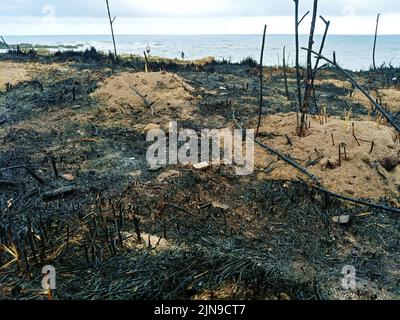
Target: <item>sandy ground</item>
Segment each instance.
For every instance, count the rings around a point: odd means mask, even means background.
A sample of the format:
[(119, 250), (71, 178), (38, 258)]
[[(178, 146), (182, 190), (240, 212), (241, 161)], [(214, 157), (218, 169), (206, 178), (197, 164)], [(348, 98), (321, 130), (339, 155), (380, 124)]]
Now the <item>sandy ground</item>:
[(2, 62), (0, 64), (0, 91), (6, 91), (6, 84), (14, 85), (26, 81), (30, 79), (29, 72), (29, 67), (24, 63)]
[[(397, 134), (393, 128), (381, 125), (371, 121), (353, 121), (347, 122), (338, 118), (329, 118), (328, 122), (321, 125), (320, 118), (314, 117), (311, 121), (311, 129), (306, 137), (300, 138), (295, 135), (293, 128), (296, 128), (296, 114), (283, 114), (265, 117), (261, 133), (275, 134), (277, 138), (265, 140), (265, 142), (283, 153), (289, 155), (303, 165), (318, 177), (324, 186), (333, 191), (350, 196), (361, 198), (379, 199), (386, 196), (392, 199), (397, 196), (400, 185), (400, 166), (396, 165), (400, 163), (400, 144)], [(291, 179), (299, 177), (299, 173), (282, 162), (274, 163), (274, 159), (266, 155), (264, 151), (257, 147), (256, 164), (269, 172), (258, 174), (259, 179)], [(339, 144), (346, 147), (346, 156), (342, 147), (341, 163), (339, 167)], [(383, 168), (391, 158), (395, 167)], [(293, 145), (289, 146), (287, 135)], [(353, 123), (356, 139), (353, 135)], [(374, 146), (371, 153), (372, 142)]]
[(193, 95), (195, 90), (183, 80), (180, 76), (170, 73), (163, 72), (145, 73), (129, 73), (125, 72), (109, 78), (101, 86), (97, 91), (92, 94), (92, 97), (98, 100), (104, 107), (98, 112), (109, 115), (112, 122), (113, 116), (124, 115), (137, 112), (143, 115), (142, 123), (138, 123), (134, 124), (134, 129), (144, 132), (149, 123), (149, 117), (153, 117), (157, 120), (153, 123), (167, 129), (170, 120), (176, 119), (185, 120), (190, 119), (194, 109), (196, 99)]

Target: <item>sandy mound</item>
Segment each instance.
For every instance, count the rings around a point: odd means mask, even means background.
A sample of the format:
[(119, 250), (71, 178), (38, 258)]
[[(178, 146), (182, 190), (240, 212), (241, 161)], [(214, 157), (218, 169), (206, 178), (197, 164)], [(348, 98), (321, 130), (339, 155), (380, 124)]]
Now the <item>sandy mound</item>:
[[(391, 112), (395, 113), (400, 111), (400, 90), (395, 88), (390, 88), (388, 89), (381, 89), (371, 92), (371, 96), (375, 99), (382, 100), (382, 106), (387, 110)], [(346, 98), (353, 102), (359, 103), (365, 106), (367, 110), (371, 109), (372, 105), (368, 98), (364, 94), (358, 90), (355, 90), (353, 96), (350, 98)]]
[(22, 63), (4, 62), (0, 62), (0, 92), (4, 92), (6, 89), (6, 85), (9, 84), (14, 85), (26, 81), (30, 79), (27, 68), (26, 64)]
[[(273, 134), (273, 139), (261, 138), (264, 142), (287, 154), (307, 168), (318, 177), (324, 186), (333, 191), (350, 196), (364, 198), (378, 199), (382, 197), (392, 198), (398, 195), (400, 187), (400, 143), (394, 129), (386, 126), (379, 126), (374, 122), (364, 121), (354, 122), (354, 131), (358, 141), (353, 136), (352, 124), (337, 118), (330, 118), (327, 124), (321, 125), (317, 118), (311, 119), (311, 129), (308, 137), (300, 138), (295, 136), (296, 118), (295, 114), (269, 116), (263, 119), (264, 126), (260, 132), (267, 134)], [(256, 165), (261, 168), (265, 168), (264, 172), (259, 174), (258, 179), (293, 179), (301, 176), (297, 171), (281, 161), (275, 162), (276, 158), (268, 155), (258, 147), (256, 153)], [(342, 148), (341, 164), (339, 165), (339, 144), (346, 147), (346, 156)], [(288, 141), (287, 134), (292, 144), (292, 147)], [(374, 145), (371, 153), (372, 141)], [(332, 139), (333, 134), (334, 146)]]
[(30, 81), (34, 79), (41, 79), (45, 75), (49, 74), (53, 77), (59, 76), (61, 74), (67, 74), (73, 71), (69, 67), (69, 63), (58, 63), (44, 64), (36, 62), (26, 62), (20, 63), (4, 61), (0, 61), (0, 92), (5, 91), (7, 83), (13, 86), (19, 83)]
[(171, 73), (161, 72), (147, 73), (129, 73), (125, 72), (108, 78), (103, 84), (92, 96), (100, 101), (105, 107), (105, 111), (109, 114), (113, 114), (117, 115), (131, 113), (140, 114), (140, 118), (141, 124), (138, 124), (136, 129), (143, 130), (149, 123), (153, 123), (165, 125), (171, 120), (177, 120), (188, 119), (193, 111), (194, 89), (178, 76)]

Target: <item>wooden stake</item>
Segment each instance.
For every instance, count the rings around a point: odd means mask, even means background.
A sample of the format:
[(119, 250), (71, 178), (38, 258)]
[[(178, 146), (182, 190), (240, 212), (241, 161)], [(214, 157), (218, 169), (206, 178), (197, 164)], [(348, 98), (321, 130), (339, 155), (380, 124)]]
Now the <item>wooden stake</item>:
[(145, 72), (148, 73), (149, 73), (148, 58), (146, 53), (144, 50), (143, 54), (144, 52), (145, 62)]
[(134, 218), (133, 218), (135, 230), (137, 237), (138, 242), (142, 242), (141, 234), (140, 229), (139, 222), (140, 224), (140, 219), (138, 219), (135, 215)]

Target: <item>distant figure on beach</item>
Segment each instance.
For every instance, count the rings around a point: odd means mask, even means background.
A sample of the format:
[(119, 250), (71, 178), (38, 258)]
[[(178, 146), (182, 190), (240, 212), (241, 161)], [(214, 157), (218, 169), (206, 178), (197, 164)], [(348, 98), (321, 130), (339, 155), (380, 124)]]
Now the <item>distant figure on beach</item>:
[(181, 55), (181, 56), (184, 61), (185, 56), (184, 52), (182, 52)]
[(146, 50), (147, 54), (150, 55), (151, 49), (150, 45), (151, 44), (147, 43)]

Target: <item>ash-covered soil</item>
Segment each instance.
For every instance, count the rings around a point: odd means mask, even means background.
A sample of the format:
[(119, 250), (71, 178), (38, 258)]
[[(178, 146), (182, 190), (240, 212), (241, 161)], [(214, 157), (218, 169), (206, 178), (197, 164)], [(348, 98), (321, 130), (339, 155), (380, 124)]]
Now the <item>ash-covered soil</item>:
[[(1, 55), (0, 70), (7, 70), (0, 79), (0, 210), (0, 298), (9, 299), (398, 299), (400, 295), (400, 223), (398, 214), (342, 202), (313, 189), (306, 178), (264, 151), (257, 149), (256, 169), (252, 175), (241, 177), (229, 166), (212, 166), (202, 169), (179, 164), (151, 170), (146, 159), (146, 131), (153, 128), (166, 129), (170, 120), (178, 121), (178, 127), (199, 131), (204, 128), (234, 128), (233, 113), (245, 127), (253, 128), (258, 111), (259, 91), (258, 68), (250, 63), (235, 65), (213, 62), (189, 64), (152, 60), (150, 74), (144, 73), (143, 60), (127, 59), (116, 65), (107, 57), (92, 52), (68, 53), (47, 57), (32, 55)], [(285, 91), (282, 68), (266, 68), (264, 119), (261, 140), (290, 155), (294, 148), (293, 158), (319, 176), (325, 187), (344, 194), (368, 198), (398, 208), (397, 166), (385, 169), (381, 160), (386, 156), (394, 157), (399, 143), (396, 135), (361, 96), (342, 78), (329, 69), (321, 71), (316, 87), (314, 109), (325, 110), (327, 122), (321, 123), (315, 115), (305, 150), (289, 129), (295, 106), (294, 70), (289, 69), (289, 98)], [(389, 69), (354, 74), (395, 117), (398, 113), (396, 77), (400, 70)], [(338, 143), (345, 142), (349, 147), (349, 159), (343, 159), (343, 167), (337, 167), (328, 132), (333, 125)], [(41, 270), (44, 265), (54, 265), (57, 273), (57, 289), (50, 294), (41, 289)], [(352, 291), (342, 288), (342, 268), (348, 265), (355, 266), (357, 289)], [(356, 122), (356, 134), (360, 140), (361, 148), (346, 127)], [(318, 133), (327, 139), (313, 151), (311, 144), (319, 139)], [(353, 166), (363, 175), (359, 180), (349, 177)], [(376, 139), (375, 154), (369, 154), (372, 139)], [(270, 117), (285, 119), (273, 122)]]

